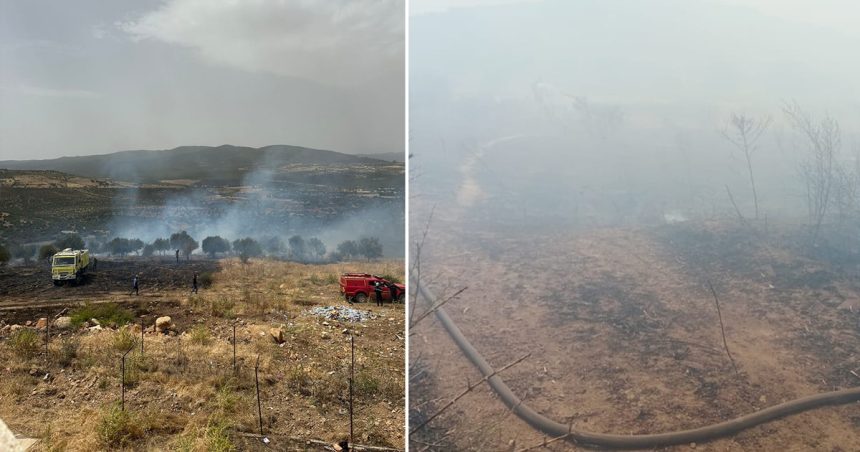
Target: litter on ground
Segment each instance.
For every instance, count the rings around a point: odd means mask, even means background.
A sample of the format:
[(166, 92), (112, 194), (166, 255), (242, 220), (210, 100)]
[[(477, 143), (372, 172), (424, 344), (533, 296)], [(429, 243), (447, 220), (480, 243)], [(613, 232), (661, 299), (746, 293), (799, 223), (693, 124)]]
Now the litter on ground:
[(340, 306), (317, 306), (308, 311), (313, 315), (333, 320), (353, 322), (361, 322), (370, 319), (374, 319), (378, 316), (371, 312)]

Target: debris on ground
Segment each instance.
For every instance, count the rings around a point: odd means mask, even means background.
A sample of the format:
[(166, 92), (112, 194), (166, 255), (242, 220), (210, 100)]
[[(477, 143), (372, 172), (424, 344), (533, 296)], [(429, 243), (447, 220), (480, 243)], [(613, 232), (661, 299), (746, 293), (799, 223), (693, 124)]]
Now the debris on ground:
[(369, 311), (364, 311), (347, 307), (339, 306), (317, 306), (308, 311), (313, 315), (333, 320), (353, 322), (360, 322), (371, 319), (374, 319), (378, 316)]

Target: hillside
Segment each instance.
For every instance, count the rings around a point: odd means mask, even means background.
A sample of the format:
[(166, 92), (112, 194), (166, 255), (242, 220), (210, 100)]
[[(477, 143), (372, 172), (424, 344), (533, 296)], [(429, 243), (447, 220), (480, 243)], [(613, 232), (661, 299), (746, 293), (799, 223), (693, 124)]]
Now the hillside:
[(192, 180), (222, 183), (240, 183), (248, 173), (258, 168), (275, 169), (288, 165), (363, 166), (382, 166), (390, 163), (381, 160), (329, 151), (286, 145), (275, 145), (258, 148), (226, 145), (216, 147), (202, 146), (184, 146), (162, 151), (144, 150), (125, 151), (101, 155), (80, 156), (43, 160), (0, 161), (0, 168), (23, 170), (49, 170), (65, 172), (91, 178), (100, 178), (137, 183), (154, 183), (164, 180)]
[(9, 170), (0, 168), (0, 187), (5, 188), (67, 188), (71, 189), (90, 188), (119, 188), (124, 185), (111, 181), (77, 176), (57, 171), (33, 170)]

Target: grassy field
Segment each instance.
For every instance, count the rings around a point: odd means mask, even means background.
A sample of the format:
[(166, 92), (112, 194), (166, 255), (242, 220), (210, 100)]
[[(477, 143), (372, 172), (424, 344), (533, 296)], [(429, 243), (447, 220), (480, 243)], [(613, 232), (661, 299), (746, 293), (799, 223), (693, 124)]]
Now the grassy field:
[[(43, 328), (9, 325), (31, 317), (33, 322), (48, 313), (35, 310), (0, 313), (0, 417), (17, 433), (40, 439), (35, 450), (254, 450), (266, 448), (255, 435), (259, 433), (254, 367), (258, 360), (263, 433), (272, 441), (267, 447), (279, 450), (314, 450), (321, 447), (308, 440), (336, 443), (349, 437), (349, 399), (350, 335), (355, 340), (354, 425), (355, 443), (403, 449), (404, 441), (404, 305), (353, 305), (357, 309), (371, 311), (373, 318), (357, 323), (316, 317), (308, 311), (315, 306), (348, 306), (339, 293), (338, 274), (348, 271), (364, 271), (403, 277), (402, 261), (311, 265), (255, 259), (244, 265), (237, 260), (223, 260), (210, 285), (191, 295), (186, 288), (171, 288), (137, 298), (123, 292), (99, 293), (85, 306), (69, 306), (73, 327), (64, 330), (52, 329), (46, 360)], [(126, 358), (125, 410), (120, 409), (122, 352), (131, 349)], [(153, 331), (156, 317), (171, 316), (172, 329), (165, 333)], [(233, 365), (232, 326), (236, 325), (236, 369)], [(141, 324), (145, 327), (140, 352)], [(95, 316), (99, 327), (86, 317)], [(272, 336), (284, 337), (280, 345)]]

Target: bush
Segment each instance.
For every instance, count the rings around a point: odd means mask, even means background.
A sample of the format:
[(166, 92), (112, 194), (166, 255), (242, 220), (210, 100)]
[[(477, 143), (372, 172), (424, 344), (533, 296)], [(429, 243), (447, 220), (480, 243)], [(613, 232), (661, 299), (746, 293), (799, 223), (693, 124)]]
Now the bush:
[(200, 345), (207, 345), (210, 340), (210, 333), (208, 329), (205, 325), (196, 325), (191, 329), (190, 334), (190, 338), (191, 342)]
[(15, 355), (27, 359), (37, 356), (41, 350), (41, 342), (39, 334), (34, 330), (25, 328), (13, 333), (9, 340), (9, 346)]
[(205, 272), (198, 276), (198, 282), (202, 288), (210, 288), (213, 283), (215, 278), (213, 274), (209, 272)]
[(175, 450), (183, 452), (189, 452), (203, 450), (210, 452), (230, 452), (238, 450), (236, 446), (231, 441), (228, 434), (229, 424), (223, 420), (214, 416), (209, 419), (205, 428), (196, 428), (179, 439), (175, 446)]
[(115, 403), (102, 414), (97, 430), (98, 436), (102, 444), (110, 448), (120, 448), (132, 445), (137, 440), (143, 437), (145, 431), (138, 421), (129, 412), (121, 410), (120, 404)]
[(47, 244), (40, 247), (38, 252), (38, 256), (40, 260), (44, 260), (49, 259), (58, 251), (53, 245)]
[(380, 385), (377, 379), (365, 371), (360, 371), (356, 374), (354, 382), (355, 392), (358, 394), (366, 396), (371, 396), (376, 395), (379, 391)]
[(57, 358), (57, 362), (63, 367), (67, 367), (71, 365), (74, 359), (77, 358), (80, 345), (79, 341), (74, 338), (67, 338), (62, 340)]
[(235, 304), (230, 298), (226, 297), (219, 297), (221, 298), (213, 299), (210, 303), (210, 315), (214, 317), (229, 318), (233, 317), (233, 309)]
[(103, 325), (110, 326), (115, 328), (130, 323), (133, 319), (132, 313), (116, 304), (110, 303), (104, 304), (92, 304), (81, 307), (72, 311), (71, 316), (71, 322), (73, 326), (78, 327), (93, 318), (97, 320)]
[(8, 249), (4, 246), (0, 244), (0, 265), (5, 265), (11, 258), (11, 254)]
[(137, 345), (137, 335), (133, 333), (128, 327), (123, 327), (116, 331), (112, 339), (112, 346), (114, 350), (124, 353), (125, 352)]

